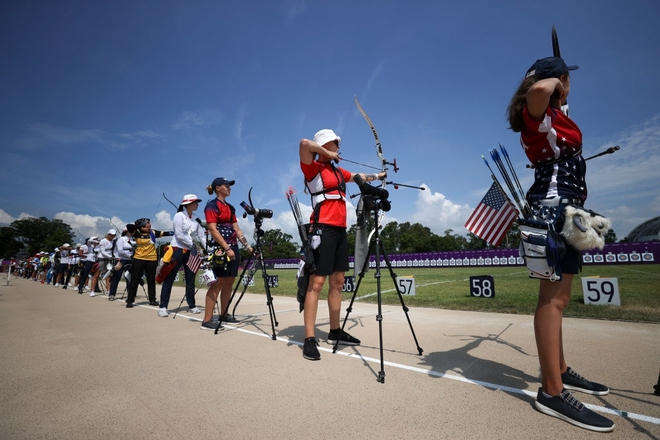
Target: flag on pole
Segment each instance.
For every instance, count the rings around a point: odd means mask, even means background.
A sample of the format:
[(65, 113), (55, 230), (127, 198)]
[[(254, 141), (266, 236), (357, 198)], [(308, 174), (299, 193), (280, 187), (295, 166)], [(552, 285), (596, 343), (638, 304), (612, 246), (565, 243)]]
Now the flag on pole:
[(196, 273), (199, 269), (202, 263), (202, 260), (199, 255), (194, 245), (192, 249), (190, 252), (191, 253), (189, 257), (188, 261), (186, 264), (189, 269), (194, 273)]
[(519, 212), (503, 193), (499, 186), (494, 181), (489, 190), (468, 219), (464, 226), (478, 237), (483, 239), (488, 243), (494, 246), (498, 246), (501, 242), (515, 220), (518, 216)]

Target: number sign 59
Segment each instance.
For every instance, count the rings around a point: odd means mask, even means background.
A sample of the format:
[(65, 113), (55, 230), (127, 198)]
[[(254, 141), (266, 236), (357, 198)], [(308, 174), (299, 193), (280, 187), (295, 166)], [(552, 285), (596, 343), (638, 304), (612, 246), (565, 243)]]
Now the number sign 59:
[(582, 279), (583, 295), (585, 304), (608, 305), (621, 305), (618, 287), (618, 278), (582, 277)]
[(470, 276), (470, 295), (474, 297), (495, 298), (495, 291), (494, 280), (492, 276), (486, 275), (480, 276)]

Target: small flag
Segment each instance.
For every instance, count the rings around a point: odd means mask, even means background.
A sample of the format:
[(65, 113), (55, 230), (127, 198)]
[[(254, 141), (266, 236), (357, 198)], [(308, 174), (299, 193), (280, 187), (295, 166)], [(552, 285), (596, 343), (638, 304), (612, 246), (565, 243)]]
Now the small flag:
[(188, 261), (185, 265), (194, 273), (196, 273), (199, 269), (202, 263), (202, 260), (197, 252), (196, 248), (193, 245), (193, 249), (190, 251), (190, 255)]
[(518, 216), (519, 212), (511, 202), (506, 197), (502, 192), (498, 185), (494, 182), (482, 200), (468, 219), (464, 226), (468, 230), (491, 245), (498, 246), (501, 242), (515, 220)]

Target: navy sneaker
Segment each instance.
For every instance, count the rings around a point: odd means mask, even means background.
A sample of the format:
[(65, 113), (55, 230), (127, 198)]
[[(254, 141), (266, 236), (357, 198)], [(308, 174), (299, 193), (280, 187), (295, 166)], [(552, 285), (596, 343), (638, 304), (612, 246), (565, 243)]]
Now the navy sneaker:
[(569, 367), (568, 367), (567, 371), (561, 375), (562, 381), (566, 389), (577, 391), (600, 396), (607, 395), (609, 392), (609, 388), (605, 385), (589, 381), (577, 373)]
[(222, 317), (222, 321), (223, 323), (227, 323), (234, 324), (242, 322), (234, 317), (234, 316), (227, 314)]
[(587, 408), (571, 394), (569, 390), (564, 389), (559, 396), (550, 396), (539, 389), (535, 405), (538, 410), (543, 413), (558, 418), (576, 426), (592, 431), (603, 432), (610, 432), (614, 430), (615, 426), (614, 422), (602, 416)]
[(317, 347), (318, 344), (314, 337), (305, 338), (303, 348), (303, 358), (310, 360), (320, 360), (321, 357)]
[(346, 332), (340, 329), (332, 330), (328, 334), (327, 343), (334, 346), (337, 342), (341, 345), (346, 345), (355, 346), (360, 345), (361, 341), (358, 339), (353, 337)]

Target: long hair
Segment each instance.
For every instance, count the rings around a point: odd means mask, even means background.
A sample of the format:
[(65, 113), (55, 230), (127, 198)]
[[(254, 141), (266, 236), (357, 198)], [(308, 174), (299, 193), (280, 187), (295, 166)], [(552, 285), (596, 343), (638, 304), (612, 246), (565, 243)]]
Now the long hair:
[(213, 195), (214, 194), (214, 190), (215, 188), (211, 186), (213, 185), (208, 185), (206, 188), (207, 191), (209, 195)]
[(532, 85), (539, 80), (539, 76), (531, 76), (523, 80), (511, 99), (511, 100), (507, 109), (507, 115), (509, 123), (509, 128), (516, 132), (521, 132), (523, 127), (523, 110), (527, 103), (527, 93)]

